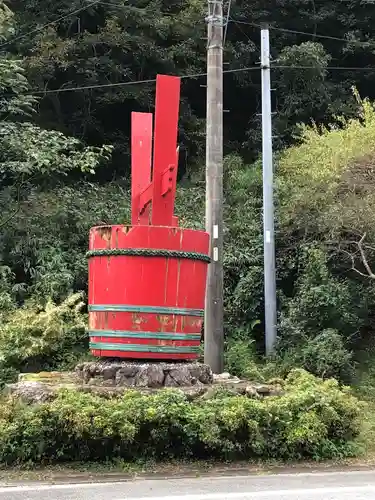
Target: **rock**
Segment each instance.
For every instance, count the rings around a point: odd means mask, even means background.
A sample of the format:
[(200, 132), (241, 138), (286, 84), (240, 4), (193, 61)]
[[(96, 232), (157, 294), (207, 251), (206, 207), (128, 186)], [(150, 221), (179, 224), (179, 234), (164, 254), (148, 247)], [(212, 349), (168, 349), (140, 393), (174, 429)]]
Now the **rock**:
[(208, 388), (201, 397), (201, 399), (206, 400), (214, 398), (217, 393), (217, 389), (214, 387), (212, 386)]
[(196, 363), (152, 363), (148, 362), (142, 363), (123, 361), (104, 361), (106, 362), (82, 363), (77, 366), (75, 373), (67, 372), (45, 372), (20, 375), (18, 383), (7, 385), (5, 392), (19, 398), (27, 404), (38, 404), (53, 400), (61, 388), (76, 390), (82, 392), (94, 394), (107, 399), (119, 397), (127, 391), (137, 389), (142, 395), (153, 394), (160, 389), (168, 387), (178, 389), (191, 401), (199, 398), (210, 399), (223, 391), (228, 395), (249, 397), (258, 399), (273, 396), (277, 397), (284, 393), (282, 386), (278, 384), (258, 384), (240, 380), (227, 374), (223, 374), (213, 377), (212, 372), (207, 365)]
[(170, 388), (174, 387), (178, 387), (178, 385), (175, 379), (168, 373), (167, 374), (164, 381), (164, 387)]
[(163, 370), (161, 366), (159, 365), (154, 364), (149, 366), (148, 366), (147, 370), (148, 380), (148, 386), (152, 388), (158, 388), (163, 386), (164, 385), (165, 375)]
[(214, 374), (213, 377), (214, 382), (219, 382), (228, 380), (232, 377), (231, 376), (228, 372), (224, 372), (220, 374)]
[(268, 385), (256, 385), (254, 386), (258, 394), (263, 395), (261, 396), (269, 395), (272, 389), (272, 387)]
[(235, 384), (241, 383), (242, 381), (241, 379), (236, 376), (231, 377), (228, 381), (228, 382)]
[(193, 379), (196, 383), (196, 378), (191, 376), (191, 371), (190, 373), (189, 367), (181, 365), (183, 366), (176, 368), (170, 370), (168, 374), (170, 378), (174, 380), (176, 386), (185, 386), (185, 387), (193, 385), (192, 381)]
[(194, 378), (201, 383), (205, 385), (212, 384), (213, 382), (213, 374), (211, 369), (209, 365), (200, 363), (191, 363), (189, 366), (190, 373), (192, 378)]
[(75, 372), (61, 372), (53, 371), (51, 372), (25, 373), (20, 373), (18, 376), (18, 382), (40, 382), (48, 384), (65, 383), (75, 383), (78, 381)]
[(76, 377), (85, 384), (94, 385), (110, 385), (112, 380), (114, 386), (121, 387), (159, 388), (164, 387), (189, 387), (199, 383), (206, 385), (212, 384), (213, 380), (212, 370), (208, 365), (200, 363), (191, 363), (143, 362), (110, 360), (101, 362), (93, 362), (81, 363), (76, 366)]
[(275, 385), (274, 387), (273, 385), (269, 393), (269, 396), (280, 396), (284, 394), (284, 391), (281, 385)]
[(97, 367), (97, 363), (92, 363), (92, 364), (88, 366), (88, 374), (92, 377), (99, 374), (100, 372), (99, 368)]
[(121, 367), (116, 371), (115, 380), (115, 385), (118, 386), (134, 386), (135, 384), (135, 378), (138, 372), (138, 367), (133, 365), (125, 365)]
[(188, 400), (188, 401), (192, 401), (204, 395), (210, 388), (210, 386), (205, 385), (199, 383), (199, 381), (196, 385), (189, 387), (183, 388), (182, 391), (185, 395)]
[(115, 381), (116, 377), (116, 370), (114, 367), (108, 366), (104, 368), (103, 373), (103, 380), (113, 380), (113, 382)]
[(12, 384), (8, 384), (5, 389), (5, 393), (10, 394), (28, 404), (37, 403), (43, 403), (52, 400), (56, 392), (50, 385), (39, 382), (20, 382)]
[(134, 386), (137, 387), (150, 387), (149, 382), (150, 384), (148, 369), (148, 365), (144, 365), (146, 366), (140, 366), (134, 379)]
[(250, 398), (259, 398), (259, 395), (255, 387), (251, 385), (248, 385), (245, 389), (245, 395)]

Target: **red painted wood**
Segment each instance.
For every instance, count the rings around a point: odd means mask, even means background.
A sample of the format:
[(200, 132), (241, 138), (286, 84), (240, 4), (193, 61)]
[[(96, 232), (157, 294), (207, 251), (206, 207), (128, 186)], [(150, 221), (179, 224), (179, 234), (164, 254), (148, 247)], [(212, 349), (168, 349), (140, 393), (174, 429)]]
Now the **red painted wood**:
[[(128, 305), (170, 307), (203, 309), (204, 305), (207, 267), (207, 263), (195, 260), (157, 257), (119, 256), (110, 257), (100, 256), (89, 258), (89, 304)], [(90, 232), (90, 249), (114, 248), (145, 248), (179, 250), (198, 252), (208, 255), (209, 247), (209, 237), (207, 233), (178, 227), (144, 226), (105, 226), (92, 228)], [(194, 316), (162, 315), (147, 313), (111, 312), (89, 312), (90, 330), (111, 330), (191, 333), (200, 334), (203, 318)], [(93, 349), (93, 355), (142, 359), (197, 359), (198, 353), (154, 353), (111, 351), (103, 351), (99, 354)], [(113, 337), (109, 338), (102, 337), (98, 334), (97, 341), (115, 344), (121, 344), (193, 346), (199, 346), (199, 340), (134, 339)]]
[[(157, 75), (153, 171), (151, 176), (152, 138), (152, 115), (148, 113), (132, 113), (132, 226), (104, 226), (91, 228), (89, 249), (125, 249), (134, 248), (180, 250), (209, 254), (209, 235), (205, 232), (179, 228), (177, 217), (173, 215), (175, 199), (178, 163), (177, 133), (180, 90), (180, 79), (176, 77)], [(204, 310), (207, 263), (190, 259), (141, 256), (96, 256), (89, 259), (89, 305), (114, 305), (195, 309)], [(105, 343), (120, 347), (114, 350), (92, 349), (92, 353), (97, 356), (141, 359), (192, 360), (198, 358), (198, 353), (174, 353), (133, 351), (135, 345), (141, 349), (146, 345), (152, 346), (199, 347), (200, 340), (131, 338), (125, 333), (123, 337), (105, 337), (100, 334), (100, 330), (139, 332), (162, 332), (200, 335), (203, 318), (190, 315), (184, 316), (173, 314), (173, 310), (168, 314), (146, 312), (138, 313), (105, 311), (89, 312), (89, 329), (95, 331), (96, 336), (90, 337), (93, 343)], [(128, 345), (128, 351), (119, 350)]]
[[(173, 172), (172, 175), (171, 183), (173, 187), (170, 194), (170, 205), (172, 209), (172, 224), (170, 225), (174, 225), (174, 222), (175, 216), (173, 215), (174, 211), (176, 193), (177, 185), (177, 177), (179, 158), (179, 145), (176, 150), (176, 167)], [(177, 224), (175, 225), (178, 225), (178, 220), (177, 218)]]
[(149, 219), (150, 207), (146, 206), (141, 214), (140, 212), (140, 198), (141, 192), (147, 188), (151, 181), (152, 139), (152, 123), (153, 117), (151, 113), (147, 113), (131, 112), (131, 119), (131, 184), (132, 192), (131, 196), (132, 200), (132, 224), (149, 224)]
[(176, 176), (173, 173), (172, 180), (174, 184), (168, 193), (162, 196), (162, 179), (163, 173), (169, 166), (174, 166), (177, 174), (176, 153), (178, 126), (178, 120), (180, 93), (180, 78), (172, 76), (161, 75), (157, 75), (155, 113), (154, 151), (153, 164), (153, 182), (154, 186), (153, 190), (152, 209), (152, 225), (172, 226), (172, 221), (174, 206), (174, 195), (176, 187), (175, 180)]
[[(138, 211), (140, 215), (141, 218), (145, 212), (146, 212), (146, 210), (148, 215), (152, 199), (153, 188), (153, 184), (151, 182), (149, 185), (140, 192), (138, 203)], [(149, 221), (149, 214), (147, 217), (147, 224)], [(145, 219), (143, 216), (143, 220)]]

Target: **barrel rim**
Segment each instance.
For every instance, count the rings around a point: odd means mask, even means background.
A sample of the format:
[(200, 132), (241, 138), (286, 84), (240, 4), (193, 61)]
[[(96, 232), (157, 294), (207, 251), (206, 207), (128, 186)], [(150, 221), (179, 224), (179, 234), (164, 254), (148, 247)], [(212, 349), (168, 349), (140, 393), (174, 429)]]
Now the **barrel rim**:
[(86, 252), (86, 258), (103, 257), (116, 257), (121, 256), (138, 257), (171, 258), (194, 260), (210, 263), (211, 259), (209, 255), (200, 252), (181, 250), (157, 248), (128, 247), (130, 248), (98, 248), (92, 249)]
[(93, 329), (89, 331), (89, 337), (111, 337), (124, 338), (147, 339), (159, 339), (175, 341), (180, 340), (194, 340), (198, 341), (202, 338), (200, 333), (193, 333), (173, 332), (161, 332), (139, 331), (113, 330), (101, 330)]
[(121, 312), (138, 313), (153, 314), (168, 315), (189, 316), (204, 317), (204, 309), (195, 309), (174, 307), (158, 306), (133, 305), (111, 304), (91, 304), (87, 306), (89, 312)]
[(134, 344), (119, 344), (100, 342), (90, 342), (88, 347), (92, 350), (113, 351), (135, 352), (158, 353), (184, 354), (199, 353), (200, 349), (200, 346), (176, 346), (170, 345), (166, 346), (156, 345)]

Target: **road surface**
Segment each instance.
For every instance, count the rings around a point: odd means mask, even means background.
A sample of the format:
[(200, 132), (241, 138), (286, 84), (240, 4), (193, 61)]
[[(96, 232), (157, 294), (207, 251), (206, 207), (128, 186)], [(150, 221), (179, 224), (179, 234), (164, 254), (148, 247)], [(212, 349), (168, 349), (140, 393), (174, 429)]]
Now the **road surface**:
[(35, 483), (22, 486), (0, 486), (0, 500), (375, 500), (375, 469), (374, 471), (288, 474), (271, 475), (219, 476), (192, 478), (141, 480), (108, 483), (58, 484), (51, 485), (40, 483)]

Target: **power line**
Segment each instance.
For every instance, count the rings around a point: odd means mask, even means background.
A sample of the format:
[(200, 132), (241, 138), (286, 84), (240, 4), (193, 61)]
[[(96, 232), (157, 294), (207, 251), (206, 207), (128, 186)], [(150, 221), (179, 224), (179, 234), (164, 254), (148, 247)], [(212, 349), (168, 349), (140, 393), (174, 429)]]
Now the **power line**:
[[(288, 29), (275, 26), (269, 26), (270, 31), (271, 30), (283, 32), (308, 36), (315, 38), (325, 39), (343, 42), (347, 43), (351, 41), (346, 38), (343, 38), (332, 36), (307, 32), (296, 30)], [(262, 25), (257, 23), (242, 21), (231, 18), (229, 21), (238, 24), (248, 25), (254, 27), (258, 28), (262, 28)]]
[[(156, 82), (156, 77), (152, 79), (147, 79), (143, 80), (122, 82), (103, 84), (97, 84), (78, 87), (71, 87), (56, 89), (49, 89), (42, 91), (31, 91), (27, 93), (31, 94), (39, 95), (43, 94), (58, 93), (74, 91), (79, 91), (97, 89), (102, 88), (123, 87), (121, 86), (148, 84)], [(223, 73), (235, 73), (239, 72), (259, 70), (261, 68), (254, 66), (248, 67), (240, 68), (224, 70)], [(202, 77), (207, 75), (206, 71), (205, 73), (200, 73), (184, 75), (180, 76), (181, 79), (190, 79)]]
[[(150, 84), (156, 82), (156, 78), (149, 79), (102, 84), (97, 84), (82, 86), (61, 88), (57, 89), (37, 90), (30, 90), (27, 94), (39, 95), (68, 92), (90, 90), (105, 88), (113, 88), (133, 85)], [(271, 69), (320, 69), (332, 71), (338, 70), (339, 71), (375, 71), (375, 67), (344, 67), (328, 66), (324, 67), (312, 66), (282, 65), (279, 65), (272, 65)], [(255, 66), (241, 68), (229, 69), (222, 71), (225, 74), (244, 72), (260, 70), (260, 67)], [(200, 73), (184, 75), (180, 76), (181, 79), (192, 79), (207, 76), (207, 72), (203, 73)]]
[[(129, 7), (128, 5), (124, 5), (116, 4), (109, 2), (100, 0), (98, 3), (101, 5), (107, 6), (119, 9), (129, 9)], [(151, 9), (141, 8), (137, 8), (136, 10), (146, 15), (150, 13)], [(166, 13), (162, 13), (162, 16), (165, 17), (173, 17), (173, 15), (171, 14)]]
[[(116, 4), (109, 2), (103, 1), (98, 2), (102, 5), (111, 6), (111, 7), (120, 8), (125, 8), (126, 6), (124, 5)], [(143, 9), (141, 10), (145, 10), (147, 9)]]
[[(70, 87), (55, 89), (49, 89), (42, 91), (30, 91), (31, 94), (37, 94), (35, 95), (44, 94), (59, 93), (75, 91), (79, 91), (96, 89), (103, 88), (109, 88), (125, 86), (139, 84), (147, 84), (156, 82), (156, 78), (152, 79), (142, 80), (136, 81), (132, 81), (112, 83), (104, 84), (96, 84), (77, 87)], [(199, 74), (195, 76), (200, 76)]]
[(46, 28), (55, 23), (60, 22), (65, 19), (71, 16), (79, 13), (93, 6), (101, 3), (100, 0), (95, 0), (95, 1), (84, 6), (78, 9), (72, 11), (56, 19), (49, 22), (42, 26), (26, 32), (15, 37), (7, 41), (0, 45), (0, 49), (14, 42), (32, 34), (42, 31)]
[(328, 66), (322, 67), (314, 66), (310, 66), (278, 65), (274, 65), (273, 64), (272, 69), (320, 69), (332, 71), (334, 70), (345, 71), (374, 71), (375, 67), (348, 67)]
[(231, 17), (230, 20), (229, 18), (226, 25), (226, 29), (228, 27), (228, 23), (230, 22), (234, 22), (236, 27), (237, 27), (242, 34), (251, 42), (249, 43), (253, 43), (249, 35), (243, 30), (239, 24), (235, 22)]

